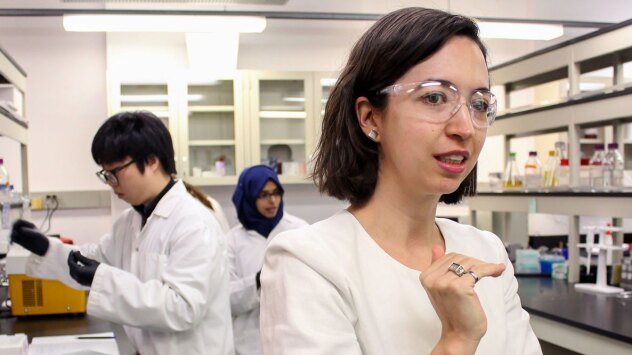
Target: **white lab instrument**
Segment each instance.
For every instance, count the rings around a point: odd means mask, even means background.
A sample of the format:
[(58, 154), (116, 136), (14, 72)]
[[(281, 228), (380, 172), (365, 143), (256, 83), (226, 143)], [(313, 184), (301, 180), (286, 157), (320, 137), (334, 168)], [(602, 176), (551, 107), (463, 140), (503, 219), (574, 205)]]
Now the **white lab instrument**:
[[(593, 233), (589, 244), (589, 236), (587, 236), (587, 243), (583, 243), (576, 245), (580, 248), (587, 248), (588, 254), (588, 268), (590, 265), (591, 252), (593, 248), (599, 249), (597, 276), (596, 284), (588, 283), (579, 283), (575, 284), (575, 290), (609, 294), (614, 294), (622, 292), (622, 288), (607, 285), (607, 276), (606, 272), (607, 264), (607, 256), (615, 250), (624, 250), (625, 248), (621, 246), (616, 246), (606, 242), (606, 232), (613, 232), (622, 231), (622, 228), (609, 226), (593, 228)], [(599, 229), (600, 235), (599, 244), (593, 244), (594, 236), (594, 231)]]
[(598, 226), (594, 226), (590, 225), (592, 226), (584, 226), (583, 229), (586, 230), (587, 234), (586, 239), (586, 243), (580, 245), (585, 245), (586, 250), (587, 254), (586, 269), (586, 275), (589, 275), (590, 271), (591, 263), (592, 252), (594, 243), (594, 238), (595, 232), (597, 232), (599, 228)]

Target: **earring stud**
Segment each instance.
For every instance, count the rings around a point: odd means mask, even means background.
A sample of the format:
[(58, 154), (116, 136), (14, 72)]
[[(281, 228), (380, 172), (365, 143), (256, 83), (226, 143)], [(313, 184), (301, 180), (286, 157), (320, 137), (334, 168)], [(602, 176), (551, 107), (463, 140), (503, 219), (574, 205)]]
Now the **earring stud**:
[(378, 132), (376, 130), (372, 129), (367, 135), (370, 139), (376, 142), (377, 142), (377, 140)]

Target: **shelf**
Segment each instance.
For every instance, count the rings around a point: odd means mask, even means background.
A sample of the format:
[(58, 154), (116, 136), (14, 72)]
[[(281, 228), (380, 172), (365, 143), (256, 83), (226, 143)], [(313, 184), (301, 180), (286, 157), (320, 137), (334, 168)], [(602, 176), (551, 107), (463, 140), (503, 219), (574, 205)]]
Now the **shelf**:
[(18, 89), (24, 93), (26, 90), (26, 81), (27, 75), (25, 71), (17, 64), (13, 58), (0, 47), (0, 77), (5, 78), (8, 83), (15, 85)]
[(24, 122), (16, 119), (8, 112), (3, 111), (5, 110), (0, 110), (0, 136), (5, 136), (25, 145), (28, 143), (27, 124)]
[(261, 145), (273, 145), (277, 144), (296, 145), (303, 145), (306, 143), (305, 140), (301, 139), (266, 139), (260, 141)]
[(196, 146), (194, 147), (215, 146), (234, 146), (235, 144), (235, 140), (191, 140), (188, 145), (191, 147)]
[(632, 218), (632, 192), (580, 192), (568, 191), (566, 192), (535, 193), (521, 192), (480, 192), (474, 197), (468, 198), (468, 204), (471, 210), (553, 214), (587, 216)]
[(297, 112), (301, 112), (305, 111), (305, 107), (294, 105), (263, 105), (261, 106), (260, 107), (260, 111), (286, 111)]
[(272, 119), (305, 119), (307, 116), (306, 112), (302, 111), (259, 111), (259, 118)]
[(190, 111), (188, 112), (233, 112), (235, 111), (235, 107), (231, 105), (217, 105), (215, 106), (189, 106), (188, 110)]
[(604, 144), (604, 142), (602, 139), (594, 138), (583, 138), (581, 139), (580, 140), (580, 144)]
[(186, 177), (183, 179), (187, 182), (192, 184), (196, 186), (234, 186), (237, 184), (238, 176), (223, 176), (221, 177)]
[(632, 87), (620, 91), (604, 94), (596, 95), (586, 98), (540, 108), (499, 116), (494, 123), (488, 130), (488, 136), (501, 135), (532, 135), (557, 131), (566, 131), (569, 125), (592, 125), (605, 124), (614, 120), (629, 120), (632, 116)]
[(166, 106), (133, 106), (121, 105), (121, 110), (126, 111), (139, 111), (160, 112), (168, 112), (170, 107)]

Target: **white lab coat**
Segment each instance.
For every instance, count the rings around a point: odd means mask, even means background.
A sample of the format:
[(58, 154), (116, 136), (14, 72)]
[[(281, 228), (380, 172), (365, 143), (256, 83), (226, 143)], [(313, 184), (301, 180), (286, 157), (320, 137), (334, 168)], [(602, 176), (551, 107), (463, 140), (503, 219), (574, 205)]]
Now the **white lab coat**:
[(231, 229), (222, 207), (221, 206), (218, 201), (213, 198), (209, 196), (207, 196), (207, 198), (213, 208), (211, 212), (213, 215), (217, 220), (224, 234), (227, 234), (230, 230)]
[[(224, 238), (217, 222), (202, 204), (189, 195), (182, 182), (178, 181), (161, 199), (141, 230), (141, 215), (131, 208), (125, 211), (115, 223), (111, 235), (106, 235), (96, 244), (84, 245), (78, 248), (83, 255), (101, 262), (94, 277), (87, 304), (88, 314), (123, 325), (127, 335), (137, 351), (143, 354), (209, 354), (226, 355), (233, 354), (232, 334), (229, 304), (229, 281)], [(67, 261), (68, 253), (77, 247), (62, 244), (51, 238), (50, 248), (44, 257), (30, 256), (27, 266), (27, 274), (38, 277), (58, 279), (72, 287), (83, 288), (69, 276)]]
[(267, 238), (264, 237), (254, 230), (247, 230), (240, 224), (232, 229), (227, 236), (228, 253), (230, 262), (230, 271), (231, 307), (233, 319), (233, 328), (235, 339), (235, 351), (237, 355), (257, 355), (262, 354), (261, 340), (259, 332), (259, 293), (256, 287), (256, 275), (260, 270), (263, 264), (265, 250), (269, 242), (279, 233), (285, 231), (308, 225), (304, 220), (284, 212), (283, 217)]

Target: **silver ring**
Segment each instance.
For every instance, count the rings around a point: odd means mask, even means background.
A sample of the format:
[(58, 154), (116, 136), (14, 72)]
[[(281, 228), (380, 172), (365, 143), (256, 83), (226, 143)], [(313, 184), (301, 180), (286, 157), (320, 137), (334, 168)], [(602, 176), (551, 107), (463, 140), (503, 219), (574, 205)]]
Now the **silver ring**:
[(465, 274), (466, 271), (465, 270), (460, 264), (456, 263), (452, 263), (449, 267), (448, 270), (453, 272), (458, 276), (460, 277)]
[(474, 279), (475, 284), (479, 281), (479, 277), (478, 276), (475, 272), (471, 271), (466, 272), (471, 275)]

